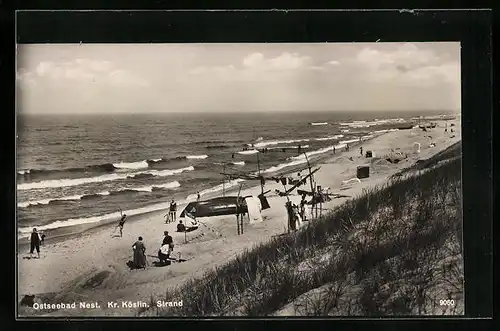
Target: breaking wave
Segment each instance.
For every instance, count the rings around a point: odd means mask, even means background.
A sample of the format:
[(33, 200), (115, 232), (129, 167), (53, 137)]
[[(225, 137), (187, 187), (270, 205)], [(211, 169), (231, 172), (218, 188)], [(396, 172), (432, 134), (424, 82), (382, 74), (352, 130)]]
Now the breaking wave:
[(163, 184), (157, 184), (141, 187), (124, 188), (117, 190), (110, 191), (106, 191), (98, 193), (83, 195), (79, 195), (56, 198), (33, 201), (21, 202), (16, 205), (20, 208), (25, 208), (34, 206), (47, 205), (61, 202), (70, 201), (91, 199), (95, 198), (99, 198), (103, 196), (114, 195), (135, 191), (136, 192), (151, 192), (155, 190), (162, 189), (172, 189), (177, 188), (181, 186), (178, 181), (174, 181), (169, 183)]
[[(69, 219), (62, 221), (56, 221), (46, 225), (36, 226), (39, 231), (43, 231), (78, 225), (96, 223), (104, 221), (109, 221), (113, 219), (118, 219), (121, 215), (120, 211), (111, 213), (95, 216), (85, 218)], [(140, 208), (129, 210), (122, 211), (129, 216), (133, 216), (166, 209), (170, 207), (170, 202), (165, 202), (163, 203), (155, 204)], [(222, 184), (221, 184), (211, 188), (201, 191), (200, 196), (220, 191), (224, 188)], [(21, 237), (26, 235), (32, 231), (33, 226), (18, 228), (18, 232)], [(224, 186), (227, 189), (235, 186), (244, 181), (242, 178), (228, 182), (226, 182)], [(196, 194), (191, 194), (183, 201), (179, 201), (179, 204), (185, 203), (196, 199)]]
[[(254, 144), (253, 147), (258, 148), (275, 145), (286, 144), (296, 143), (301, 142), (307, 142), (311, 140), (309, 139), (295, 139), (291, 140), (277, 140), (265, 141), (259, 142)], [(251, 146), (251, 144), (246, 144), (249, 146)]]
[(128, 162), (124, 162), (113, 164), (114, 167), (118, 169), (139, 169), (148, 168), (149, 166), (148, 162), (145, 160), (143, 160), (143, 161), (127, 163)]
[(397, 119), (392, 119), (380, 120), (376, 119), (373, 121), (354, 121), (350, 122), (338, 123), (342, 126), (345, 126), (353, 128), (364, 128), (374, 126), (389, 124), (399, 124), (408, 122), (405, 119), (401, 118), (395, 118)]
[(181, 173), (185, 171), (191, 171), (195, 169), (192, 165), (188, 167), (170, 170), (171, 169), (163, 170), (151, 170), (125, 174), (118, 174), (116, 173), (86, 178), (67, 179), (49, 180), (18, 184), (17, 187), (18, 190), (23, 190), (47, 188), (53, 188), (75, 186), (84, 184), (119, 180), (129, 178), (139, 178), (136, 176), (146, 176), (165, 177)]
[(185, 157), (187, 159), (203, 159), (208, 158), (208, 155), (190, 155)]

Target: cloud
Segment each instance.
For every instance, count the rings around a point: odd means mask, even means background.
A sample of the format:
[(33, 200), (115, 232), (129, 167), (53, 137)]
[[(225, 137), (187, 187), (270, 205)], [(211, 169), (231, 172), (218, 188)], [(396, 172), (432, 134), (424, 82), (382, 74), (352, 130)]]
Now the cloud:
[(292, 70), (304, 68), (309, 66), (312, 59), (308, 56), (302, 56), (297, 53), (284, 52), (280, 55), (276, 57), (272, 58), (266, 58), (263, 54), (259, 53), (254, 53), (250, 54), (243, 59), (243, 66), (247, 68), (262, 70)]
[(297, 53), (293, 53), (285, 52), (275, 57), (265, 57), (262, 53), (256, 52), (248, 55), (243, 58), (240, 64), (236, 66), (231, 64), (230, 65), (209, 67), (202, 66), (191, 69), (188, 73), (191, 75), (216, 75), (219, 77), (232, 78), (236, 80), (245, 79), (252, 79), (257, 78), (266, 79), (266, 75), (293, 73), (299, 70), (323, 70), (322, 66), (316, 66), (312, 65), (312, 58), (308, 56), (302, 56)]
[(460, 65), (458, 61), (450, 60), (446, 54), (439, 54), (432, 50), (425, 50), (412, 43), (405, 43), (392, 50), (382, 50), (371, 47), (367, 47), (358, 52), (351, 64), (359, 68), (359, 76), (368, 81), (383, 82), (391, 82), (405, 84), (415, 84), (419, 85), (428, 84), (432, 85), (445, 83), (460, 84)]
[(72, 82), (75, 83), (92, 83), (103, 84), (109, 87), (127, 86), (131, 87), (148, 86), (147, 81), (123, 69), (115, 68), (111, 62), (85, 59), (76, 59), (72, 61), (61, 62), (45, 61), (39, 62), (37, 66), (32, 71), (20, 70), (17, 77), (19, 81), (23, 82), (30, 86), (34, 84), (41, 83), (67, 84)]

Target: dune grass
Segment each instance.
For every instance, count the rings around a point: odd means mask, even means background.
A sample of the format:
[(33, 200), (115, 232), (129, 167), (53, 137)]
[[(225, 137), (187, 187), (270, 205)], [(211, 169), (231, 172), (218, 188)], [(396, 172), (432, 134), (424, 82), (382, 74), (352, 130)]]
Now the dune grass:
[[(316, 316), (339, 315), (358, 315), (369, 316), (431, 314), (463, 314), (462, 218), (460, 158), (454, 157), (455, 151), (447, 154), (450, 159), (430, 168), (446, 158), (440, 153), (439, 160), (430, 160), (426, 171), (408, 172), (392, 178), (386, 185), (365, 191), (362, 195), (345, 203), (321, 218), (310, 222), (295, 233), (274, 238), (247, 251), (236, 258), (177, 288), (167, 291), (165, 295), (151, 300), (183, 301), (183, 307), (141, 312), (160, 316), (232, 316), (312, 315)], [(453, 299), (455, 303), (452, 307), (439, 305), (442, 299)]]

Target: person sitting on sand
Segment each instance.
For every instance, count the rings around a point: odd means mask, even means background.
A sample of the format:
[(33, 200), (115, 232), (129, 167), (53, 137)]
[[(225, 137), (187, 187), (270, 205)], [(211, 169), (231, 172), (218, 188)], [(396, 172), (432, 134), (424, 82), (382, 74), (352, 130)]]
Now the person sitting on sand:
[(162, 246), (164, 245), (168, 245), (170, 247), (170, 251), (173, 251), (174, 244), (173, 243), (173, 238), (170, 236), (168, 231), (164, 231), (164, 238), (162, 242)]
[(170, 257), (170, 247), (167, 245), (162, 245), (159, 250), (158, 253), (158, 258), (161, 264), (166, 264), (168, 261)]
[(180, 220), (177, 226), (177, 232), (184, 232), (186, 231), (186, 227), (185, 226), (182, 222), (182, 220)]
[(146, 248), (143, 242), (143, 237), (139, 236), (137, 241), (132, 245), (134, 252), (133, 262), (135, 267), (137, 268), (141, 268), (145, 269), (146, 267), (146, 256), (145, 254)]
[(40, 258), (40, 244), (41, 240), (36, 228), (33, 228), (33, 232), (31, 233), (30, 240), (30, 254), (31, 256), (36, 248), (38, 258)]
[(40, 243), (43, 247), (44, 243), (44, 240), (46, 236), (43, 232), (39, 233), (42, 235), (40, 237), (41, 239)]
[(120, 231), (120, 237), (122, 237), (123, 227), (126, 221), (127, 214), (123, 214), (120, 220), (118, 225), (116, 226), (115, 230), (115, 232), (118, 227)]

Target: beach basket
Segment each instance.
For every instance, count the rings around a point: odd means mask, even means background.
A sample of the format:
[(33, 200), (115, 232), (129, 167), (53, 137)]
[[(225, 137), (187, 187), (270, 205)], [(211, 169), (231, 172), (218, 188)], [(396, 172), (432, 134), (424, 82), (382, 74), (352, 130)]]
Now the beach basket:
[(357, 178), (359, 179), (368, 178), (369, 176), (369, 166), (358, 166), (357, 169)]
[(366, 151), (365, 156), (367, 158), (372, 158), (373, 156), (373, 152), (371, 151)]

